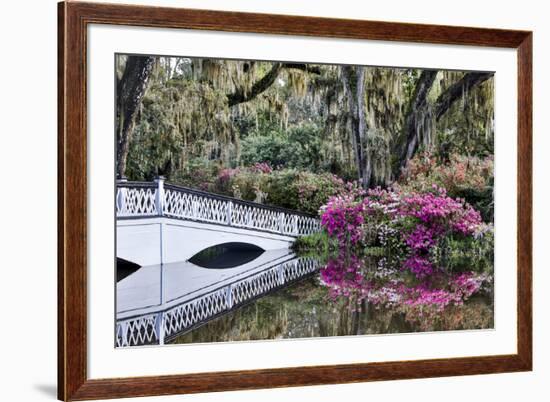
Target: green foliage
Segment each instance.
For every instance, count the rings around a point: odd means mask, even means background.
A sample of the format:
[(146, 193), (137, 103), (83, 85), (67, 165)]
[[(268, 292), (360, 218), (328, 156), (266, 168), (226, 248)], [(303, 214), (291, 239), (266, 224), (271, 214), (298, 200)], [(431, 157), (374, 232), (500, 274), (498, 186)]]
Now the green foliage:
[(494, 230), (491, 225), (487, 225), (475, 238), (460, 236), (449, 236), (433, 250), (435, 260), (450, 271), (463, 271), (468, 270), (480, 273), (493, 274), (494, 264)]
[(476, 156), (483, 158), (494, 154), (494, 83), (492, 79), (485, 82), (468, 93), (464, 94), (462, 99), (453, 104), (438, 123), (434, 142), (437, 146), (433, 148), (443, 159), (452, 154), (460, 154)]
[(309, 124), (290, 128), (287, 132), (280, 130), (272, 130), (264, 134), (256, 134), (246, 137), (241, 143), (241, 163), (248, 165), (265, 162), (274, 167), (281, 167), (303, 169), (315, 172), (323, 165), (321, 150), (321, 140), (320, 131), (317, 126)]
[(345, 191), (346, 183), (338, 177), (329, 173), (316, 174), (308, 172), (300, 172), (290, 188), (291, 192), (296, 195), (301, 210), (310, 213), (316, 214), (321, 206), (326, 204), (329, 198), (336, 195), (341, 194)]
[[(237, 168), (235, 173), (231, 176), (227, 184), (220, 188), (222, 191), (228, 188), (234, 197), (257, 202), (262, 203), (268, 198), (270, 194), (268, 185), (269, 179), (269, 174), (252, 169), (241, 168)], [(223, 181), (218, 180), (219, 185), (224, 185)]]
[(272, 131), (264, 135), (253, 135), (248, 137), (242, 141), (241, 160), (243, 164), (250, 165), (255, 163), (264, 162), (268, 163), (272, 166), (284, 166), (286, 162), (285, 156), (286, 152), (286, 148), (290, 145), (280, 132), (276, 131)]
[(326, 258), (335, 251), (338, 251), (338, 243), (333, 238), (329, 237), (326, 231), (321, 231), (313, 234), (297, 238), (292, 247), (294, 251), (303, 256), (307, 256), (311, 253), (318, 257), (321, 255)]
[(215, 191), (214, 181), (219, 172), (219, 164), (204, 158), (192, 158), (187, 161), (184, 168), (179, 169), (167, 179), (173, 182), (188, 187), (195, 188), (206, 191)]
[(130, 143), (126, 174), (130, 180), (149, 180), (155, 176), (166, 166), (172, 163), (173, 158), (178, 154), (182, 144), (182, 139), (172, 121), (167, 116), (163, 103), (158, 99), (148, 98), (143, 101), (145, 106), (141, 118), (135, 128), (132, 140)]
[(331, 196), (341, 193), (345, 186), (344, 181), (329, 173), (318, 174), (294, 169), (280, 169), (267, 173), (254, 168), (238, 168), (219, 172), (221, 173), (214, 187), (215, 191), (228, 194), (238, 198), (269, 204), (313, 214), (317, 214), (320, 207), (326, 203)]
[(330, 197), (341, 193), (345, 190), (346, 184), (343, 180), (330, 173), (322, 173), (318, 174), (294, 169), (283, 169), (273, 170), (266, 164), (257, 164), (248, 167), (226, 168), (220, 168), (220, 165), (204, 159), (197, 158), (189, 161), (185, 169), (180, 170), (169, 179), (175, 183), (182, 185), (246, 200), (292, 209), (316, 215), (320, 207), (326, 203)]

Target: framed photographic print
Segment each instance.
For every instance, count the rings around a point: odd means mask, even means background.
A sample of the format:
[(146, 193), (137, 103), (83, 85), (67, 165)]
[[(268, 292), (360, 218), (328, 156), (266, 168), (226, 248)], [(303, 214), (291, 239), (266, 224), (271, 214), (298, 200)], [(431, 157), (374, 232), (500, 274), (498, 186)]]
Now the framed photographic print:
[(77, 400), (522, 371), (532, 370), (531, 249), (531, 195), (532, 32), (136, 6), (59, 2), (59, 324), (58, 346), (59, 400)]

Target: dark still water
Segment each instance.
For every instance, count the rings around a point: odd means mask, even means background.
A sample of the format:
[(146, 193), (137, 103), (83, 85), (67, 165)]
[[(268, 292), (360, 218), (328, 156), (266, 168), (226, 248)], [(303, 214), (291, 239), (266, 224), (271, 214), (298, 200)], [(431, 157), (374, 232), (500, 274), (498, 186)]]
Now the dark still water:
[(256, 300), (175, 338), (171, 343), (193, 343), (338, 336), (456, 330), (483, 329), (493, 328), (492, 278), (486, 275), (469, 272), (452, 272), (434, 276), (428, 281), (415, 280), (398, 269), (390, 267), (382, 257), (353, 258), (327, 260), (317, 273), (289, 286), (267, 294)]

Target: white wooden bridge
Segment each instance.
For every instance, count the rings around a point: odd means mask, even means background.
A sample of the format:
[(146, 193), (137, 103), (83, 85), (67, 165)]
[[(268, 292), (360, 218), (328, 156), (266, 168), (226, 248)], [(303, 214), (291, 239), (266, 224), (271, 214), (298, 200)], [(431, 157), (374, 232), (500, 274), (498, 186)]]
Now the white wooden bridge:
[[(316, 259), (298, 258), (288, 249), (297, 237), (320, 231), (320, 221), (312, 216), (285, 209), (277, 208), (168, 184), (159, 179), (152, 183), (118, 181), (116, 203), (117, 225), (117, 257), (137, 264), (143, 267), (117, 283), (116, 347), (160, 344), (253, 300), (313, 273), (318, 269)], [(235, 268), (216, 269), (199, 267), (187, 260), (202, 250), (225, 243), (249, 243), (266, 250), (259, 257)]]
[(307, 235), (320, 230), (320, 221), (313, 216), (286, 209), (245, 201), (164, 183), (161, 178), (153, 182), (118, 182), (116, 200), (117, 226), (117, 257), (133, 262), (141, 266), (184, 261), (206, 248), (228, 242), (237, 242), (253, 244), (265, 250), (288, 248), (298, 236)]

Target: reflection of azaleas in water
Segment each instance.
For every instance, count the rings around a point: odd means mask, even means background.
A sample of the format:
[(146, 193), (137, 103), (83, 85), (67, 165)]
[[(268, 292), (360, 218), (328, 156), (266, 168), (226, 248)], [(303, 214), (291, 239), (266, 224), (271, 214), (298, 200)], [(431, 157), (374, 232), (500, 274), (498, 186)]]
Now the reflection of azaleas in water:
[[(342, 297), (350, 300), (353, 305), (358, 305), (365, 301), (376, 308), (385, 307), (404, 313), (409, 321), (419, 322), (423, 320), (431, 321), (444, 311), (447, 306), (460, 306), (471, 296), (482, 289), (483, 284), (492, 280), (488, 275), (469, 272), (451, 274), (439, 273), (414, 284), (408, 284), (401, 270), (389, 268), (383, 264), (374, 264), (370, 269), (365, 259), (343, 253), (338, 258), (329, 260), (327, 264), (320, 272), (322, 283), (329, 287), (330, 296), (335, 300)], [(385, 276), (377, 275), (381, 268), (385, 271)]]

